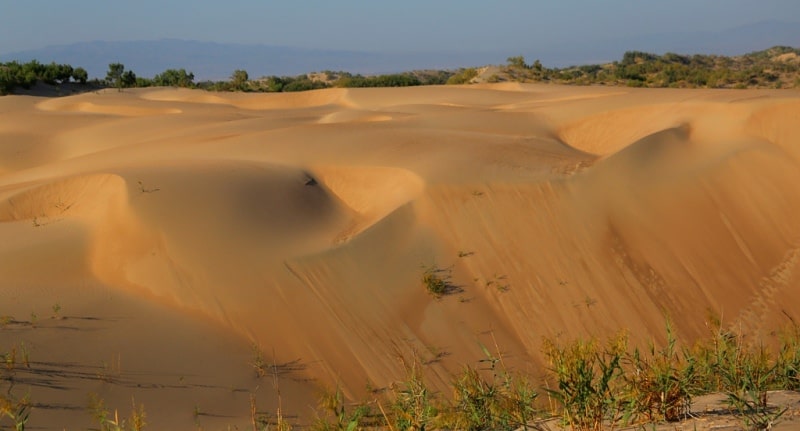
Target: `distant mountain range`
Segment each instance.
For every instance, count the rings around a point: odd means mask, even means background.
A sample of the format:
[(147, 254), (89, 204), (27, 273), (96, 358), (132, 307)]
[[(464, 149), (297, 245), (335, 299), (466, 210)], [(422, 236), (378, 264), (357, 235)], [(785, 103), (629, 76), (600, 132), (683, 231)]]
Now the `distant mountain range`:
[(91, 77), (104, 77), (109, 63), (120, 62), (140, 76), (151, 77), (169, 68), (183, 68), (194, 73), (197, 80), (215, 80), (228, 78), (235, 69), (245, 69), (252, 78), (269, 75), (293, 75), (324, 70), (346, 71), (365, 74), (386, 73), (422, 69), (452, 69), (463, 67), (505, 63), (508, 56), (523, 55), (529, 60), (538, 59), (547, 66), (554, 67), (607, 62), (619, 59), (626, 50), (637, 50), (661, 54), (665, 53), (739, 55), (777, 45), (800, 46), (800, 23), (790, 22), (768, 21), (717, 32), (679, 32), (561, 44), (555, 44), (544, 41), (532, 41), (529, 49), (513, 52), (500, 48), (492, 52), (369, 52), (346, 50), (303, 49), (283, 46), (253, 45), (165, 39), (148, 41), (96, 41), (54, 46), (33, 50), (0, 54), (0, 61), (29, 61), (35, 59), (43, 63), (64, 63), (84, 67)]
[(366, 74), (383, 73), (425, 68), (436, 69), (447, 69), (476, 64), (488, 64), (504, 62), (506, 57), (484, 53), (381, 53), (339, 50), (315, 50), (280, 46), (254, 45), (163, 39), (151, 41), (125, 41), (117, 42), (97, 41), (47, 47), (40, 49), (0, 55), (0, 61), (14, 60), (64, 63), (84, 67), (91, 77), (104, 77), (109, 63), (120, 62), (140, 76), (151, 77), (169, 68), (183, 68), (194, 73), (197, 80), (214, 80), (227, 79), (236, 68), (246, 70), (251, 78), (270, 75), (289, 76), (324, 70), (343, 71)]

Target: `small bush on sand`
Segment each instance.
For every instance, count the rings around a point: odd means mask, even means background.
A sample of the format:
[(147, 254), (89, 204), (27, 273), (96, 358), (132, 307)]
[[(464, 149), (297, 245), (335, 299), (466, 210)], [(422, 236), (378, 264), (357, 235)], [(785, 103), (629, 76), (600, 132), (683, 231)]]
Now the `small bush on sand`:
[(685, 350), (679, 351), (671, 322), (666, 320), (666, 345), (659, 349), (653, 341), (645, 351), (636, 348), (626, 361), (627, 369), (624, 375), (627, 385), (626, 392), (627, 414), (625, 421), (642, 415), (647, 422), (664, 421), (676, 421), (688, 415), (697, 375), (696, 360)]
[[(482, 345), (486, 358), (480, 362), (490, 365), (482, 372), (474, 367), (466, 366), (460, 374), (456, 376), (453, 382), (454, 401), (448, 416), (448, 428), (470, 430), (510, 430), (520, 428), (526, 429), (530, 421), (535, 418), (534, 402), (539, 395), (526, 378), (509, 372), (501, 358), (493, 355)], [(483, 378), (487, 371), (491, 375), (491, 379)]]
[(564, 423), (576, 430), (600, 431), (603, 427), (604, 421), (616, 422), (619, 410), (622, 385), (622, 373), (621, 362), (627, 348), (627, 340), (623, 333), (616, 337), (609, 340), (605, 348), (601, 348), (596, 340), (578, 340), (564, 346), (560, 346), (549, 340), (545, 340), (545, 353), (551, 364), (550, 371), (557, 384), (557, 389), (547, 391), (558, 403), (562, 409)]
[(335, 390), (325, 392), (320, 400), (320, 405), (326, 417), (318, 418), (311, 428), (317, 431), (353, 431), (362, 429), (366, 426), (375, 426), (379, 424), (376, 420), (377, 416), (372, 410), (369, 404), (364, 403), (358, 404), (350, 408), (346, 404), (341, 390), (338, 386)]
[(416, 358), (410, 362), (401, 357), (406, 376), (403, 382), (393, 385), (391, 396), (393, 397), (388, 414), (386, 414), (387, 425), (394, 431), (421, 431), (427, 429), (435, 429), (434, 422), (439, 414), (439, 410), (435, 397), (425, 382), (422, 369), (422, 365)]
[(426, 268), (422, 275), (422, 282), (428, 292), (435, 297), (439, 298), (447, 294), (449, 290), (448, 282), (449, 274), (444, 270), (435, 265), (429, 266), (431, 267)]
[(97, 394), (89, 394), (89, 412), (98, 423), (101, 431), (140, 431), (146, 427), (145, 419), (146, 415), (143, 404), (138, 405), (132, 397), (132, 409), (129, 418), (120, 418), (117, 410), (115, 409), (112, 416), (111, 412), (105, 405), (104, 400), (100, 398)]

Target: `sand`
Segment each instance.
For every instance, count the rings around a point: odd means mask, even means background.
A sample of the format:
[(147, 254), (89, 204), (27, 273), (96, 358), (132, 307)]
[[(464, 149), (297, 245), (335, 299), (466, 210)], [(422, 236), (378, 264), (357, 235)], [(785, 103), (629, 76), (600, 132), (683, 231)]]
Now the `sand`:
[[(421, 358), (431, 385), (443, 391), (455, 370), (483, 359), (482, 346), (497, 346), (512, 367), (538, 375), (543, 367), (541, 340), (610, 335), (624, 327), (635, 342), (662, 336), (665, 313), (673, 318), (678, 336), (689, 340), (706, 335), (705, 317), (711, 312), (765, 340), (790, 317), (800, 321), (800, 276), (796, 268), (800, 254), (800, 95), (793, 91), (672, 90), (498, 84), (477, 86), (388, 89), (334, 89), (292, 94), (229, 94), (173, 89), (106, 90), (60, 98), (0, 97), (0, 317), (0, 352), (28, 350), (29, 363), (4, 372), (3, 390), (32, 399), (31, 429), (83, 429), (97, 425), (87, 409), (90, 393), (127, 416), (133, 402), (144, 405), (152, 429), (250, 429), (250, 397), (259, 411), (275, 416), (278, 408), (294, 423), (311, 423), (320, 391), (337, 386), (354, 399), (372, 396), (366, 388), (385, 389), (404, 375), (398, 356)], [(452, 293), (438, 299), (427, 293), (419, 278), (431, 265), (449, 271)], [(256, 378), (254, 347), (277, 376)]]

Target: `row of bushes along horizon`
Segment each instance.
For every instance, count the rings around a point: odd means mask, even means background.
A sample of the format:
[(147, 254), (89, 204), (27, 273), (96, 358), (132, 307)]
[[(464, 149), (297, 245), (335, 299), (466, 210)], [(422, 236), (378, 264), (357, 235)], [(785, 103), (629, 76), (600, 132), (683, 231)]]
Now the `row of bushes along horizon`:
[(637, 51), (626, 51), (621, 61), (599, 65), (587, 65), (564, 68), (546, 68), (538, 60), (528, 64), (522, 56), (509, 57), (505, 65), (494, 67), (488, 76), (479, 76), (483, 70), (476, 68), (463, 68), (456, 70), (428, 70), (369, 76), (339, 71), (330, 71), (294, 76), (267, 76), (252, 80), (246, 70), (235, 70), (228, 80), (195, 82), (194, 74), (184, 69), (168, 69), (152, 78), (140, 77), (120, 63), (111, 63), (104, 79), (89, 80), (86, 69), (65, 64), (42, 64), (35, 60), (25, 63), (13, 61), (0, 64), (0, 95), (9, 94), (19, 88), (28, 89), (40, 82), (56, 86), (73, 83), (98, 88), (128, 88), (160, 86), (205, 89), (211, 91), (276, 92), (302, 91), (335, 87), (397, 87), (426, 85), (465, 84), (475, 82), (544, 82), (581, 85), (623, 85), (637, 87), (726, 88), (800, 88), (800, 49), (779, 46), (737, 57), (710, 55), (683, 55), (671, 53), (660, 55)]

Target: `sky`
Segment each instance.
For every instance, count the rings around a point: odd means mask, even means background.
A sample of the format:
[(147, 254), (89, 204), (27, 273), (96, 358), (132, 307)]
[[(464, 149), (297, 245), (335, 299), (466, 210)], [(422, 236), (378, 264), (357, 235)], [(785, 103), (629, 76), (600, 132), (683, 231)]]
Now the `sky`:
[(206, 41), (381, 52), (492, 51), (501, 46), (508, 50), (523, 50), (547, 45), (572, 44), (582, 41), (681, 31), (718, 31), (766, 20), (800, 21), (800, 0), (494, 0), (410, 0), (394, 1), (364, 0), (282, 0), (230, 0), (211, 2), (200, 0), (143, 0), (131, 1), (87, 0), (74, 1), (30, 0), (0, 0), (0, 54), (87, 41), (152, 40), (166, 38)]

